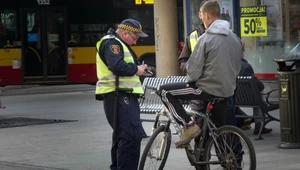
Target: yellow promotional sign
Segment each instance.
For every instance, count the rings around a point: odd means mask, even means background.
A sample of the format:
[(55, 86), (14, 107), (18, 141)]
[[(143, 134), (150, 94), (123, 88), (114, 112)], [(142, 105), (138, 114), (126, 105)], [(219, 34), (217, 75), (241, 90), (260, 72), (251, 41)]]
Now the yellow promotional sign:
[(135, 0), (135, 5), (141, 5), (142, 4), (142, 0)]
[(242, 37), (261, 36), (266, 36), (268, 35), (267, 28), (267, 19), (266, 6), (252, 6), (248, 7), (241, 7), (240, 22), (241, 31), (241, 35)]
[(145, 4), (146, 5), (155, 3), (154, 2), (154, 0), (135, 0), (135, 5), (144, 5)]

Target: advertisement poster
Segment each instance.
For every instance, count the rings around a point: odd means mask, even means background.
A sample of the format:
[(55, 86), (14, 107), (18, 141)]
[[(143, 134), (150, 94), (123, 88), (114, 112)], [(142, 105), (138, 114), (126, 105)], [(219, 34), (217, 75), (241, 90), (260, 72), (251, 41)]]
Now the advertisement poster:
[(262, 0), (262, 5), (266, 6), (267, 14), (267, 23), (268, 35), (264, 37), (260, 37), (260, 41), (265, 42), (283, 41), (283, 35), (282, 16), (282, 12), (281, 1), (279, 0)]
[(241, 36), (244, 37), (254, 37), (267, 36), (268, 34), (268, 32), (266, 6), (249, 6), (245, 7), (240, 7), (240, 22)]
[(233, 20), (233, 7), (232, 0), (218, 0), (219, 6), (220, 4), (221, 12), (221, 19), (226, 20), (230, 23), (230, 27), (232, 30), (234, 25)]

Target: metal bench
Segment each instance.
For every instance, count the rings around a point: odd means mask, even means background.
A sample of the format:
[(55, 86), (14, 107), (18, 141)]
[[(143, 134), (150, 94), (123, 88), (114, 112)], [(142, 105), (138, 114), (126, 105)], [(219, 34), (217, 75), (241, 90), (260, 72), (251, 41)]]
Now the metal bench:
[[(146, 88), (146, 85), (150, 86), (157, 87), (157, 88), (164, 84), (180, 82), (184, 82), (186, 81), (186, 77), (184, 76), (169, 76), (171, 77), (163, 78), (158, 78), (150, 77), (146, 77), (143, 82), (143, 86), (145, 93), (144, 92), (144, 97), (140, 99), (140, 109), (142, 114), (154, 114), (162, 110), (163, 106), (163, 104), (160, 97), (154, 93), (156, 91)], [(143, 121), (148, 121), (150, 120), (143, 119)]]
[[(261, 134), (262, 136), (262, 131), (267, 124), (272, 121), (277, 121), (279, 122), (280, 120), (276, 118), (269, 114), (269, 112), (275, 110), (279, 109), (279, 104), (269, 102), (269, 98), (271, 93), (272, 93), (278, 90), (272, 90), (264, 94), (262, 94), (259, 90), (258, 84), (256, 78), (252, 76), (239, 76), (237, 79), (237, 89), (235, 95), (235, 103), (236, 107), (242, 107), (259, 108), (262, 112), (261, 116), (255, 116), (254, 117), (255, 113), (254, 111), (252, 116), (246, 116), (236, 115), (237, 118), (246, 118), (251, 117), (255, 119), (261, 119), (261, 125), (260, 130), (258, 135), (258, 139), (262, 139)], [(263, 98), (265, 95), (265, 101)]]
[[(269, 91), (269, 93), (261, 94), (258, 87), (256, 78), (251, 76), (238, 76), (237, 81), (237, 89), (235, 95), (235, 101), (236, 107), (242, 107), (259, 108), (264, 113), (260, 116), (254, 116), (254, 111), (252, 115), (243, 116), (241, 115), (236, 115), (237, 118), (250, 118), (261, 119), (261, 123), (262, 123), (260, 131), (258, 135), (258, 139), (262, 139), (262, 130), (269, 122), (274, 121), (280, 121), (280, 120), (270, 115), (269, 112), (275, 110), (279, 109), (279, 104), (269, 102), (269, 98), (270, 94), (276, 90)], [(146, 85), (151, 86), (158, 87), (164, 84), (170, 83), (181, 82), (186, 82), (186, 76), (170, 76), (166, 78), (160, 78), (148, 77), (144, 79), (143, 84), (145, 91), (144, 97), (140, 101), (141, 114), (155, 114), (163, 109), (163, 104), (160, 97), (155, 94), (155, 91), (146, 88)], [(148, 121), (152, 122), (155, 120), (146, 119), (142, 119), (142, 121)], [(186, 103), (184, 107), (190, 107)], [(266, 96), (264, 101), (263, 96)]]

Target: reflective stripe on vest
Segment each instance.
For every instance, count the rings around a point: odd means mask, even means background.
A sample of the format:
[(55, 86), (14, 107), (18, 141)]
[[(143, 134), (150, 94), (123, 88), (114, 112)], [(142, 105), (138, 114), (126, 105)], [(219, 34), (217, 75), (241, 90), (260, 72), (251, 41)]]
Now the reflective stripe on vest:
[[(96, 94), (103, 94), (115, 91), (115, 76), (108, 68), (102, 60), (97, 51), (96, 58), (96, 65), (98, 81), (96, 85)], [(143, 88), (142, 88), (140, 80), (138, 76), (134, 75), (135, 76), (125, 77), (126, 76), (119, 77), (119, 88), (130, 88), (133, 90), (132, 93), (139, 94), (143, 94), (144, 92)], [(124, 55), (124, 58), (123, 58), (126, 63), (134, 63), (134, 59), (126, 45), (120, 40), (114, 36), (112, 35), (106, 35), (108, 36), (104, 36), (101, 40), (97, 42), (96, 47), (98, 52), (100, 50), (100, 46), (103, 41), (103, 40), (113, 38), (120, 42), (122, 46)]]
[(197, 42), (198, 36), (197, 30), (194, 30), (190, 35), (190, 44), (191, 50), (190, 48), (191, 52), (193, 52), (194, 49)]

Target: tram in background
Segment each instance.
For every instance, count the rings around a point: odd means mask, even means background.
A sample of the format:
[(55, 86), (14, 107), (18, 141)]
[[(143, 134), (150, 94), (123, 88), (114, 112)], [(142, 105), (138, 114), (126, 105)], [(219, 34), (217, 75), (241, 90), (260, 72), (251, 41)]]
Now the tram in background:
[[(11, 0), (0, 7), (0, 86), (14, 85), (33, 84), (94, 84), (97, 80), (96, 74), (95, 59), (96, 50), (95, 45), (98, 40), (105, 35), (108, 29), (115, 26), (124, 19), (129, 18), (134, 18), (140, 21), (143, 26), (143, 31), (147, 33), (149, 37), (139, 39), (136, 46), (132, 46), (134, 50), (139, 57), (143, 58), (148, 65), (155, 67), (154, 25), (153, 4), (148, 4), (136, 5), (134, 0), (115, 0), (111, 1), (83, 0)], [(178, 15), (181, 19), (180, 32), (183, 33), (183, 22), (182, 1), (178, 1)]]

